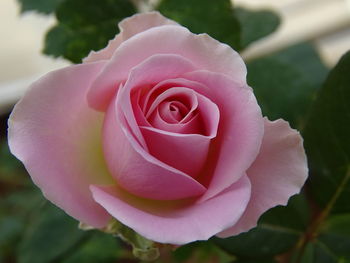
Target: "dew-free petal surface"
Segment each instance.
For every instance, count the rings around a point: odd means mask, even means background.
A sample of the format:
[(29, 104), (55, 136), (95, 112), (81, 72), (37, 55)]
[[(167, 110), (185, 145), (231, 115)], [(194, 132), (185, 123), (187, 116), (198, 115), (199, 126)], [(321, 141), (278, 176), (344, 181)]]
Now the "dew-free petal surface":
[(185, 79), (200, 83), (207, 88), (202, 88), (196, 84), (191, 87), (197, 92), (202, 94), (213, 102), (218, 106), (220, 113), (220, 120), (218, 130), (217, 138), (214, 143), (211, 150), (212, 157), (209, 156), (207, 163), (207, 177), (208, 189), (202, 198), (206, 199), (216, 195), (244, 175), (255, 159), (259, 151), (264, 131), (264, 122), (262, 117), (261, 110), (251, 89), (246, 85), (241, 85), (225, 75), (206, 71), (196, 71), (184, 75)]
[[(198, 97), (197, 116), (198, 121), (185, 123), (183, 128), (189, 131), (196, 131), (196, 133), (188, 134), (190, 133), (181, 134), (175, 129), (171, 132), (172, 128), (161, 126), (165, 129), (158, 129), (150, 127), (140, 127), (148, 147), (149, 151), (153, 156), (169, 165), (182, 171), (194, 178), (200, 176), (204, 165), (207, 160), (209, 148), (212, 140), (216, 136), (218, 127), (220, 114), (217, 106), (207, 98), (191, 90), (194, 96)], [(173, 88), (166, 91), (176, 91), (177, 89), (181, 91), (183, 88)], [(172, 125), (176, 127), (178, 125), (174, 124)]]
[(176, 244), (180, 245), (199, 240), (206, 240), (217, 233), (234, 224), (238, 220), (245, 209), (250, 197), (250, 182), (244, 175), (241, 179), (224, 191), (211, 199), (198, 204), (196, 200), (185, 200), (172, 202), (156, 201), (148, 200), (137, 198), (128, 194), (116, 186), (92, 186), (91, 188), (95, 200), (100, 204), (114, 217), (143, 236), (151, 240), (163, 243)]
[(108, 105), (120, 83), (126, 80), (131, 69), (149, 57), (156, 54), (168, 54), (179, 55), (189, 60), (199, 69), (205, 69), (214, 72), (219, 72), (227, 75), (234, 79), (239, 84), (245, 83), (246, 73), (246, 68), (242, 59), (239, 54), (227, 45), (221, 43), (205, 34), (201, 34), (197, 35), (192, 33), (187, 29), (181, 26), (165, 25), (166, 26), (155, 27), (135, 35), (122, 43), (115, 52), (102, 72), (93, 83), (88, 95), (89, 104), (93, 107), (99, 110), (106, 110)]
[(102, 62), (98, 62), (67, 67), (50, 73), (32, 84), (30, 88), (23, 98), (15, 107), (9, 120), (9, 143), (11, 151), (16, 157), (24, 163), (35, 184), (39, 186), (46, 198), (64, 210), (69, 214), (79, 220), (95, 227), (101, 227), (105, 225), (110, 217), (106, 211), (93, 200), (89, 188), (89, 184), (104, 184), (113, 182), (107, 170), (103, 159), (101, 137), (101, 131), (103, 115), (88, 107), (86, 99), (87, 90), (92, 80), (105, 64)]
[(181, 171), (194, 178), (200, 176), (200, 173), (206, 161), (211, 140), (210, 136), (206, 136), (195, 134), (177, 134), (143, 126), (142, 131), (147, 141), (150, 154), (159, 160)]
[(136, 195), (147, 198), (165, 200), (169, 200), (178, 199), (196, 196), (204, 193), (206, 188), (187, 174), (162, 162), (153, 156), (142, 147), (133, 135), (118, 104), (114, 101), (110, 106), (106, 114), (103, 131), (103, 147), (107, 164), (112, 175), (123, 188)]
[(247, 231), (256, 226), (258, 220), (262, 213), (275, 206), (280, 205), (286, 205), (291, 196), (298, 193), (305, 182), (308, 172), (306, 156), (303, 147), (303, 141), (299, 133), (295, 130), (290, 128), (289, 123), (281, 119), (274, 121), (265, 120), (265, 132), (260, 152), (256, 160), (248, 170), (247, 173), (252, 185), (252, 197), (244, 214), (237, 224), (219, 234), (220, 237), (226, 237)]
[(132, 103), (132, 91), (137, 91), (137, 89), (141, 89), (150, 85), (156, 85), (157, 83), (170, 78), (178, 77), (187, 72), (191, 72), (195, 69), (194, 65), (188, 60), (178, 55), (166, 54), (159, 54), (150, 57), (136, 67), (131, 71), (127, 81), (118, 94), (117, 104), (119, 105), (121, 110), (130, 129), (130, 133), (135, 136), (136, 140), (147, 150), (147, 146), (139, 129)]

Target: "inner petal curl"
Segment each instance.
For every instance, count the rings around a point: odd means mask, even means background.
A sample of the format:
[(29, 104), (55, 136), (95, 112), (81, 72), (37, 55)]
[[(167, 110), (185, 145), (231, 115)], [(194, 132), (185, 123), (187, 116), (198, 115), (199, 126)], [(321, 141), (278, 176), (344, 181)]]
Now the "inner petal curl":
[(165, 121), (169, 123), (173, 123), (174, 124), (182, 122), (184, 118), (188, 115), (188, 107), (182, 103), (178, 101), (165, 101), (160, 104), (158, 108), (159, 114), (161, 118)]

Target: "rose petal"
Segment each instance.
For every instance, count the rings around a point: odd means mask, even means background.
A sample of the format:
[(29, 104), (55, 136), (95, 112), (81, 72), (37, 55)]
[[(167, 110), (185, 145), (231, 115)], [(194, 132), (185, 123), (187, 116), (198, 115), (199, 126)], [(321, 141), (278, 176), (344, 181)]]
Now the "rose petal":
[[(148, 145), (149, 152), (156, 158), (169, 165), (184, 172), (192, 177), (197, 177), (201, 175), (201, 171), (207, 159), (211, 140), (216, 136), (218, 127), (220, 114), (217, 106), (205, 97), (193, 91), (198, 100), (198, 116), (200, 116), (201, 127), (187, 127), (196, 124), (191, 122), (185, 123), (183, 129), (187, 129), (187, 131), (195, 130), (199, 130), (198, 134), (184, 134), (176, 133), (177, 131), (172, 132), (167, 131), (167, 127), (163, 130), (150, 127), (141, 127), (141, 130)], [(173, 124), (174, 127), (178, 126)]]
[(160, 161), (148, 153), (136, 140), (130, 131), (124, 117), (119, 109), (118, 104), (112, 103), (106, 114), (103, 131), (103, 145), (106, 161), (112, 174), (119, 184), (130, 192), (136, 195), (147, 198), (165, 200), (178, 199), (196, 196), (204, 193), (206, 188), (189, 176), (182, 172)]
[[(149, 89), (151, 90), (145, 94), (141, 95), (142, 94), (138, 94), (137, 99), (138, 103), (140, 106), (139, 108), (144, 112), (149, 112), (151, 106), (154, 102), (161, 94), (170, 89), (172, 89), (178, 87), (185, 87), (188, 89), (193, 90), (193, 86), (194, 86), (198, 89), (208, 89), (205, 86), (197, 82), (195, 82), (183, 79), (175, 78), (169, 78), (160, 82), (156, 85)], [(198, 105), (198, 103), (196, 103), (192, 102), (193, 106), (195, 106), (191, 111), (195, 109)], [(181, 123), (184, 123), (188, 120), (184, 119)], [(144, 123), (146, 122), (142, 121), (140, 122)]]
[(141, 90), (132, 96), (132, 104), (135, 118), (140, 126), (145, 126), (152, 127), (161, 128), (165, 130), (172, 131), (180, 133), (191, 133), (185, 128), (187, 127), (185, 124), (191, 121), (198, 122), (198, 116), (192, 112), (198, 107), (198, 103), (193, 101), (191, 109), (188, 109), (189, 113), (181, 122), (175, 121), (173, 122), (178, 124), (175, 126), (169, 123), (171, 118), (168, 118), (168, 122), (165, 122), (164, 115), (162, 117), (162, 109), (160, 109), (153, 114), (159, 116), (150, 116), (153, 122), (153, 125), (151, 125), (145, 116), (150, 110), (151, 106), (158, 97), (163, 93), (169, 89), (180, 86), (171, 78), (160, 82), (154, 86), (149, 84), (148, 92), (142, 92)]
[(179, 101), (185, 108), (188, 112), (192, 112), (197, 108), (198, 104), (198, 100), (195, 93), (192, 90), (185, 87), (172, 87), (159, 94), (151, 104), (148, 110), (145, 114), (147, 119), (156, 109), (157, 109), (160, 103), (166, 100)]
[(291, 129), (288, 123), (280, 119), (272, 122), (265, 118), (265, 132), (260, 152), (256, 160), (248, 171), (248, 176), (251, 181), (252, 187), (252, 196), (246, 211), (236, 225), (220, 233), (219, 237), (226, 237), (247, 231), (256, 226), (258, 220), (262, 213), (275, 206), (280, 205), (286, 205), (291, 196), (298, 193), (305, 182), (308, 174), (307, 162), (300, 134), (295, 130)]
[[(200, 134), (205, 130), (203, 127), (203, 123), (201, 118), (198, 113), (194, 115), (190, 113), (186, 117), (190, 115), (192, 115), (188, 121), (184, 123), (173, 123), (176, 121), (172, 120), (169, 120), (172, 116), (168, 113), (163, 113), (157, 110), (156, 111), (151, 117), (150, 122), (153, 124), (144, 126), (145, 127), (155, 128), (160, 130), (167, 131), (175, 133), (184, 134)], [(166, 114), (170, 115), (167, 118)], [(166, 116), (167, 120), (164, 120)], [(171, 124), (170, 121), (174, 121)]]
[(150, 84), (155, 84), (169, 78), (177, 77), (187, 72), (193, 71), (195, 69), (192, 63), (186, 59), (176, 55), (162, 54), (164, 55), (155, 55), (147, 59), (136, 67), (131, 71), (128, 79), (123, 88), (119, 91), (117, 104), (119, 104), (128, 124), (128, 127), (139, 143), (147, 150), (147, 146), (139, 129), (135, 116), (131, 102), (132, 95), (131, 93), (133, 89), (140, 88), (147, 86)]
[(127, 77), (131, 69), (149, 57), (156, 54), (169, 54), (180, 55), (194, 63), (197, 68), (225, 74), (233, 78), (239, 84), (245, 83), (246, 69), (244, 62), (238, 54), (227, 45), (221, 43), (205, 34), (197, 35), (193, 34), (184, 27), (178, 26), (165, 25), (160, 27), (155, 27), (141, 33), (137, 34), (121, 44), (112, 57), (104, 69), (95, 81), (90, 90), (88, 96), (89, 104), (93, 107), (99, 110), (106, 110), (107, 106), (112, 99), (116, 89)]
[(162, 124), (164, 123), (169, 124), (168, 128), (177, 124), (183, 125), (187, 123), (189, 121), (193, 119), (196, 115), (194, 112), (197, 108), (198, 105), (194, 104), (195, 105), (192, 104), (190, 110), (183, 102), (175, 100), (177, 98), (175, 98), (171, 101), (165, 101), (160, 103), (157, 108), (156, 113), (157, 111), (156, 117), (162, 120)]
[(86, 92), (92, 80), (105, 64), (100, 62), (67, 67), (50, 73), (33, 84), (25, 96), (16, 106), (9, 120), (9, 144), (12, 153), (23, 162), (36, 185), (40, 187), (47, 199), (63, 209), (69, 214), (77, 219), (95, 227), (103, 227), (111, 217), (92, 198), (89, 188), (89, 184), (101, 184), (113, 182), (107, 170), (103, 159), (100, 134), (102, 125), (102, 114), (96, 112), (88, 107), (86, 99)]
[(264, 128), (264, 124), (260, 108), (252, 91), (249, 87), (235, 82), (225, 75), (206, 71), (197, 71), (183, 75), (186, 79), (201, 83), (208, 88), (204, 88), (198, 85), (192, 85), (193, 89), (211, 100), (218, 106), (220, 113), (220, 120), (217, 138), (207, 162), (208, 165), (206, 169), (207, 175), (207, 182), (200, 181), (205, 185), (209, 184), (208, 189), (203, 197), (205, 199), (214, 196), (230, 185), (241, 177), (251, 165), (255, 159), (259, 151), (263, 135)]
[(148, 144), (150, 154), (159, 160), (183, 172), (192, 177), (200, 176), (200, 172), (203, 168), (204, 164), (207, 159), (209, 148), (212, 136), (205, 136), (197, 134), (180, 134), (168, 132), (148, 127), (142, 127), (142, 132), (144, 135)]
[[(204, 96), (193, 91), (192, 89), (183, 87), (174, 87), (168, 89), (158, 96), (158, 97), (152, 104), (147, 114), (150, 115), (149, 122), (155, 128), (166, 131), (178, 133), (190, 133), (201, 134), (213, 138), (216, 136), (219, 119), (219, 111), (216, 105)], [(170, 116), (170, 108), (164, 109), (158, 104), (170, 97), (174, 99), (173, 105), (177, 100), (187, 101), (187, 107), (188, 109), (186, 115), (181, 120), (176, 122), (175, 118), (170, 123), (172, 116), (167, 117), (170, 121), (167, 122), (164, 118), (167, 111)], [(156, 110), (158, 106), (159, 111)]]
[(119, 188), (114, 186), (110, 187), (95, 186), (91, 186), (92, 193), (96, 201), (100, 204), (115, 218), (148, 239), (158, 242), (181, 245), (198, 240), (206, 240), (212, 236), (235, 223), (244, 211), (249, 200), (250, 194), (250, 182), (244, 175), (240, 180), (218, 195), (207, 201), (200, 203), (196, 201), (185, 200), (174, 202), (154, 201), (137, 198), (128, 194)]
[(120, 32), (114, 39), (109, 41), (108, 45), (103, 49), (96, 52), (91, 50), (90, 54), (82, 61), (85, 63), (93, 62), (103, 60), (107, 60), (111, 58), (114, 52), (120, 45), (123, 42), (135, 35), (139, 33), (147, 30), (153, 27), (161, 26), (166, 25), (177, 25), (176, 22), (168, 19), (163, 16), (158, 12), (153, 11), (153, 12), (146, 13), (136, 14), (121, 21), (118, 25)]

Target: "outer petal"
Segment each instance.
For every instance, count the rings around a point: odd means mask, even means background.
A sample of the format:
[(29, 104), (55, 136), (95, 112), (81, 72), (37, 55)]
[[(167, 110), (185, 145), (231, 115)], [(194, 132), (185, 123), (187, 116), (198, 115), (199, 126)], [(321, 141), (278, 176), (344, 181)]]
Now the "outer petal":
[(199, 93), (201, 93), (212, 101), (218, 106), (220, 113), (220, 121), (217, 136), (212, 145), (211, 156), (209, 156), (206, 169), (204, 169), (206, 181), (201, 181), (204, 185), (208, 185), (208, 189), (202, 199), (211, 198), (239, 179), (253, 163), (259, 151), (264, 131), (264, 124), (260, 108), (251, 89), (245, 85), (240, 85), (225, 75), (206, 71), (196, 71), (184, 75), (185, 79), (204, 84), (207, 88), (201, 88), (197, 85), (192, 85), (192, 88)]
[(291, 129), (288, 123), (280, 119), (276, 121), (271, 122), (265, 118), (265, 133), (260, 153), (255, 161), (248, 171), (248, 176), (251, 181), (252, 187), (252, 196), (246, 211), (236, 225), (220, 233), (219, 237), (226, 237), (238, 234), (247, 231), (256, 226), (258, 220), (262, 213), (275, 206), (280, 205), (286, 205), (291, 196), (298, 193), (306, 180), (308, 172), (306, 156), (304, 151), (300, 134), (295, 130)]
[(178, 25), (175, 21), (170, 20), (166, 18), (159, 13), (154, 11), (146, 13), (136, 14), (121, 21), (118, 25), (120, 32), (114, 39), (109, 41), (108, 45), (103, 49), (97, 52), (93, 51), (84, 59), (84, 63), (93, 62), (103, 60), (107, 60), (111, 58), (115, 50), (119, 47), (121, 43), (125, 41), (131, 37), (139, 33), (154, 27), (165, 25)]
[(102, 227), (109, 219), (109, 214), (93, 200), (89, 188), (89, 184), (100, 183), (113, 183), (104, 163), (100, 138), (100, 134), (102, 123), (102, 115), (89, 108), (85, 99), (87, 90), (91, 82), (105, 63), (99, 63), (71, 66), (48, 74), (33, 84), (28, 92), (16, 106), (9, 120), (9, 144), (12, 153), (23, 162), (33, 180), (41, 189), (45, 197), (77, 219), (95, 227)]
[(88, 95), (89, 104), (93, 107), (99, 110), (106, 110), (107, 106), (113, 97), (116, 89), (121, 82), (125, 81), (131, 69), (149, 57), (156, 54), (168, 54), (179, 55), (189, 60), (199, 69), (205, 69), (214, 72), (219, 72), (227, 75), (234, 79), (240, 85), (244, 85), (246, 76), (246, 68), (244, 63), (240, 56), (226, 44), (223, 44), (205, 34), (196, 35), (192, 33), (185, 28), (180, 26), (168, 26), (155, 27), (141, 33), (137, 34), (121, 44), (112, 57), (104, 69), (93, 84)]
[(129, 195), (117, 187), (106, 187), (92, 186), (91, 188), (95, 200), (99, 203), (114, 217), (121, 222), (147, 238), (158, 242), (181, 245), (198, 240), (206, 240), (227, 227), (234, 224), (240, 217), (245, 209), (250, 197), (250, 184), (248, 179), (244, 176), (237, 182), (223, 192), (213, 198), (202, 203), (192, 200), (185, 200), (172, 202), (156, 201), (142, 199)]

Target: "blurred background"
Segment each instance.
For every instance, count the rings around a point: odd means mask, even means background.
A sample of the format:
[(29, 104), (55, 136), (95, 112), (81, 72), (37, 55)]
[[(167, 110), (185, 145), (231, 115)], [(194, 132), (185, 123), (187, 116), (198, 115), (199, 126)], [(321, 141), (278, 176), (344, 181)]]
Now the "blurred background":
[[(309, 41), (313, 42), (323, 61), (327, 66), (333, 66), (350, 46), (350, 0), (234, 0), (235, 5), (257, 10), (264, 8), (275, 10), (282, 18), (279, 28), (272, 34), (254, 43), (243, 52), (243, 56), (247, 59), (253, 59), (284, 48), (293, 44)], [(0, 17), (1, 21), (0, 28), (1, 37), (0, 62), (0, 113), (5, 114), (20, 97), (31, 82), (47, 72), (54, 69), (63, 67), (71, 62), (63, 59), (54, 59), (42, 54), (45, 32), (56, 23), (54, 15), (44, 15), (31, 11), (21, 14), (19, 3), (15, 0), (0, 0)]]
[[(80, 59), (72, 56), (52, 45), (52, 38), (45, 48), (45, 33), (54, 26), (65, 21), (58, 21), (54, 13), (46, 14), (35, 12), (31, 4), (45, 6), (45, 3), (73, 2), (75, 0), (0, 0), (0, 7), (0, 191), (0, 263), (37, 263), (140, 262), (132, 256), (130, 247), (114, 238), (95, 231), (85, 232), (77, 229), (77, 222), (46, 201), (30, 180), (22, 166), (9, 152), (6, 139), (7, 120), (12, 107), (21, 97), (32, 82), (49, 71), (60, 68)], [(273, 119), (282, 117), (290, 121), (292, 127), (302, 127), (301, 117), (309, 106), (310, 102), (326, 77), (329, 70), (350, 47), (350, 0), (235, 0), (234, 4), (237, 8), (237, 16), (242, 25), (243, 41), (238, 45), (241, 53), (248, 65), (248, 83), (256, 89), (256, 94), (265, 114)], [(237, 254), (249, 257), (251, 250), (249, 246), (253, 237), (256, 253), (265, 259), (260, 263), (285, 262), (283, 256), (301, 237), (282, 232), (258, 229), (250, 235), (216, 246), (211, 242), (197, 242), (181, 248), (171, 255), (166, 253), (158, 262), (232, 262)], [(278, 216), (281, 220), (294, 218), (297, 213), (300, 217), (294, 219), (293, 227), (303, 231), (306, 227), (309, 215), (302, 196), (294, 197), (285, 211), (281, 208), (273, 209), (274, 217)], [(278, 93), (276, 97), (284, 98), (289, 91), (293, 90), (283, 105), (270, 98), (271, 89)], [(143, 10), (150, 9), (145, 0), (132, 0)], [(269, 212), (262, 221), (267, 220), (269, 225), (281, 223), (270, 222)], [(290, 112), (297, 104), (298, 112)], [(42, 54), (43, 49), (52, 56)], [(236, 262), (258, 262), (245, 260)], [(59, 38), (54, 38), (60, 46)], [(252, 35), (259, 31), (258, 37)], [(172, 12), (164, 7), (164, 11)]]

